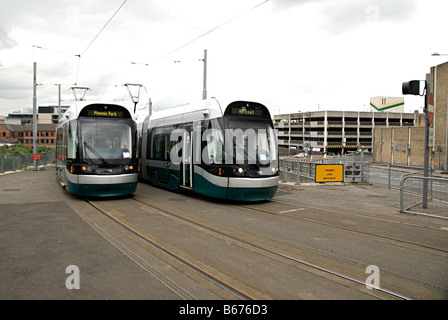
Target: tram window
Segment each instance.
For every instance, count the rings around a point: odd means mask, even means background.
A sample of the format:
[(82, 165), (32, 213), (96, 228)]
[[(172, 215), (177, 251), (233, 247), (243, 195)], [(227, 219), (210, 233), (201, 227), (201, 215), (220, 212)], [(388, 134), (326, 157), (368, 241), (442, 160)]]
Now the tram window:
[(127, 122), (112, 122), (96, 119), (95, 121), (84, 121), (81, 125), (82, 143), (84, 156), (90, 159), (96, 159), (100, 156), (106, 159), (117, 159), (130, 158), (132, 153), (132, 130)]
[(69, 122), (68, 136), (67, 143), (67, 158), (72, 160), (77, 158), (77, 143), (78, 145), (77, 136), (77, 124), (76, 120), (74, 120)]
[(62, 154), (65, 154), (65, 152), (63, 148), (63, 130), (62, 128), (58, 128), (57, 130), (56, 141), (56, 153), (58, 156), (57, 160), (61, 160), (62, 156)]
[(224, 135), (222, 128), (222, 126), (218, 120), (213, 119), (205, 127), (206, 131), (204, 137), (204, 132), (202, 138), (206, 141), (203, 141), (202, 149), (208, 151), (203, 155), (207, 157), (203, 159), (204, 162), (209, 163), (214, 163), (218, 164), (220, 163), (224, 163), (226, 154), (225, 148)]
[(151, 142), (150, 154), (150, 158), (156, 160), (170, 161), (170, 152), (173, 145), (173, 142), (170, 141), (171, 130), (170, 126), (165, 128), (159, 128), (151, 130), (151, 137), (150, 144)]

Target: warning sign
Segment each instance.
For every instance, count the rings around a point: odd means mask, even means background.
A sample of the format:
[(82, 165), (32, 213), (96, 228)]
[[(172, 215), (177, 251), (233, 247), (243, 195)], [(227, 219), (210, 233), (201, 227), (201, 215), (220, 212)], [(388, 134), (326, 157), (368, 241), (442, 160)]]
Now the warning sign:
[(428, 99), (428, 115), (429, 125), (432, 126), (433, 126), (434, 114), (434, 109), (435, 111), (434, 104), (434, 96), (433, 92), (430, 92)]
[(344, 180), (344, 174), (343, 165), (341, 164), (336, 165), (316, 164), (316, 174), (315, 181), (316, 183), (329, 182), (343, 182)]

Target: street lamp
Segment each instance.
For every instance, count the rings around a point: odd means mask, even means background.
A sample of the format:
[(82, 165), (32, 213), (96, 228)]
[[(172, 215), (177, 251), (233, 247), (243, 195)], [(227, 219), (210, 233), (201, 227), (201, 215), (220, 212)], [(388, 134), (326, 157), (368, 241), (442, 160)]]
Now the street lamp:
[[(425, 80), (423, 80), (424, 84), (424, 89), (423, 94), (425, 97), (424, 111), (425, 115), (425, 125), (424, 160), (424, 170), (423, 191), (422, 208), (427, 209), (428, 191), (428, 182), (429, 158), (429, 126), (428, 103), (428, 98), (430, 90), (430, 77), (428, 73)], [(402, 93), (405, 95), (416, 95), (423, 96), (420, 93), (420, 84), (421, 80), (413, 80), (411, 81), (402, 83)]]

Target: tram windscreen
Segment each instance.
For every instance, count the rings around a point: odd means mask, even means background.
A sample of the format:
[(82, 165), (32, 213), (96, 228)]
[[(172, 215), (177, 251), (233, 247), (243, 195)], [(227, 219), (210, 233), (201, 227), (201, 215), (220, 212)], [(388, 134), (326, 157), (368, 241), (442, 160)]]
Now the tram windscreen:
[[(249, 121), (242, 117), (224, 116), (226, 130), (232, 130), (233, 134), (233, 140), (232, 145), (234, 157), (235, 157), (237, 162), (243, 162), (268, 164), (269, 163), (277, 160), (277, 142), (274, 129), (272, 125), (272, 121), (258, 118), (257, 119), (253, 118)], [(226, 150), (231, 146), (226, 142)]]
[(100, 164), (106, 160), (106, 164), (126, 164), (131, 160), (133, 151), (133, 135), (134, 123), (129, 119), (116, 119), (112, 121), (110, 119), (92, 118), (84, 118), (79, 122), (80, 135), (79, 139), (81, 152), (81, 158), (89, 163), (96, 164)]

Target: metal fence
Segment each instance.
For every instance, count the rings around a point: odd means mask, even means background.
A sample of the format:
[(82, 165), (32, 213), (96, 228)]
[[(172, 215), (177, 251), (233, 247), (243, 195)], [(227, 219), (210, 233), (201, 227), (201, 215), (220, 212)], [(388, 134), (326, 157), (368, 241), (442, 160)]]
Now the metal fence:
[[(32, 154), (13, 154), (9, 155), (0, 155), (0, 173), (10, 171), (25, 170), (29, 167), (34, 165), (34, 160), (32, 160)], [(37, 166), (45, 165), (53, 163), (56, 159), (56, 151), (50, 151), (52, 152), (42, 153), (42, 160), (37, 160)]]
[(354, 183), (369, 182), (369, 166), (367, 165), (366, 158), (363, 152), (357, 152), (350, 155), (335, 158), (319, 159), (302, 158), (298, 159), (284, 158), (286, 159), (280, 159), (280, 179), (282, 182), (309, 183), (315, 182), (316, 176), (316, 165), (321, 164), (342, 164), (344, 167), (344, 181)]
[(402, 175), (400, 186), (400, 206), (401, 212), (430, 216), (440, 218), (448, 219), (448, 179), (433, 177), (425, 177), (413, 174)]

